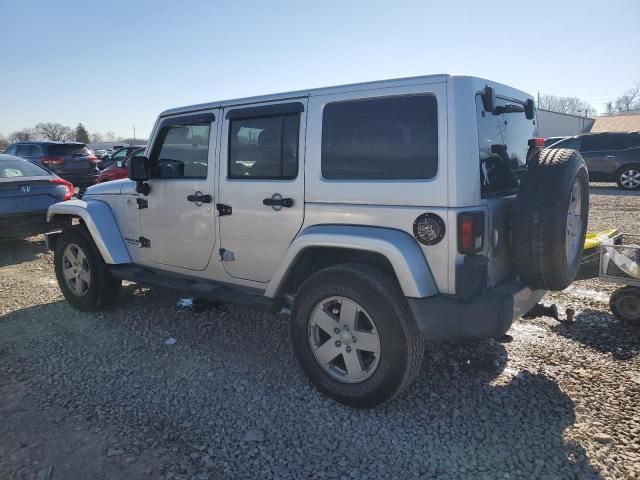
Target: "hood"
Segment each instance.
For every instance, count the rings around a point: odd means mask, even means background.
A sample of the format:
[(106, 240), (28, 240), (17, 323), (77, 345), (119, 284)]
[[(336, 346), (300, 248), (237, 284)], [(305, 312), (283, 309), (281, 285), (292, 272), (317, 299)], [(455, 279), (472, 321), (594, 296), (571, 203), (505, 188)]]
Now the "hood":
[(96, 184), (87, 188), (85, 192), (84, 196), (89, 195), (115, 195), (120, 194), (124, 183), (134, 183), (127, 179), (121, 179), (102, 183)]

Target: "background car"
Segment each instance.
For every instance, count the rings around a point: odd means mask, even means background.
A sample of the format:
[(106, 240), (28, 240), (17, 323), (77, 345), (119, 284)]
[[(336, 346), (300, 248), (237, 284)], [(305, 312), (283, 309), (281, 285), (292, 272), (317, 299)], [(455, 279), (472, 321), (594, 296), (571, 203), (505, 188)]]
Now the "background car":
[(100, 167), (103, 169), (109, 167), (119, 161), (123, 161), (135, 150), (145, 147), (144, 145), (133, 145), (120, 148), (114, 151), (109, 155), (103, 158)]
[(111, 153), (111, 151), (107, 149), (99, 149), (94, 151), (94, 155), (101, 160), (102, 160)]
[(555, 137), (551, 137), (545, 138), (544, 143), (544, 147), (548, 147), (568, 137), (564, 136), (553, 136)]
[(141, 147), (134, 150), (123, 160), (119, 160), (115, 163), (101, 171), (100, 175), (98, 179), (98, 183), (101, 183), (118, 179), (127, 178), (128, 174), (127, 169), (129, 159), (137, 154), (141, 154), (144, 153), (145, 147)]
[(8, 147), (5, 153), (21, 157), (46, 168), (68, 181), (79, 187), (85, 187), (96, 183), (99, 175), (98, 165), (100, 161), (87, 147), (84, 143), (67, 142), (35, 141), (14, 143)]
[(617, 133), (611, 132), (584, 134), (567, 138), (554, 144), (549, 148), (567, 148), (580, 151), (588, 166), (590, 180), (596, 182), (616, 182), (621, 189), (628, 190), (640, 190), (640, 132)]
[(10, 155), (0, 154), (0, 239), (20, 238), (43, 233), (60, 228), (64, 222), (47, 224), (46, 217), (47, 208), (52, 204), (70, 199), (74, 192), (74, 186), (70, 183), (44, 168), (26, 160)]

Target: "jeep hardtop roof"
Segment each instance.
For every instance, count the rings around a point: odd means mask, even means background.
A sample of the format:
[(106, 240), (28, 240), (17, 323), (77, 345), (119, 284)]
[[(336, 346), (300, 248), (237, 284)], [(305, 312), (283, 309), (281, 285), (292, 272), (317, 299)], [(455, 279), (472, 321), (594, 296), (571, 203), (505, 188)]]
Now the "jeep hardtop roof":
[(204, 103), (168, 109), (161, 113), (160, 117), (208, 110), (218, 108), (258, 103), (273, 102), (313, 96), (325, 95), (342, 92), (346, 89), (353, 90), (380, 88), (388, 88), (392, 86), (398, 86), (416, 85), (428, 83), (443, 83), (451, 79), (469, 79), (508, 89), (512, 92), (516, 92), (530, 99), (531, 96), (525, 92), (517, 90), (511, 87), (478, 77), (462, 75), (444, 74), (429, 75), (399, 78), (340, 85), (272, 94)]

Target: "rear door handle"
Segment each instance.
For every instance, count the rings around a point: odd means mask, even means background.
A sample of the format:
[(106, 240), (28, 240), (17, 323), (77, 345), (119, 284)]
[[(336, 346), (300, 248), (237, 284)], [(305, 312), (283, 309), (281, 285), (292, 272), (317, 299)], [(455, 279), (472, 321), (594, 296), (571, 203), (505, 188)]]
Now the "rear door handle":
[(282, 198), (279, 194), (275, 194), (275, 195), (269, 198), (265, 198), (263, 201), (263, 205), (267, 206), (276, 207), (282, 207), (289, 208), (293, 206), (294, 202), (292, 198)]
[(203, 194), (202, 192), (196, 192), (196, 193), (188, 196), (187, 199), (190, 202), (197, 203), (195, 204), (211, 203), (212, 201), (212, 196), (207, 194)]

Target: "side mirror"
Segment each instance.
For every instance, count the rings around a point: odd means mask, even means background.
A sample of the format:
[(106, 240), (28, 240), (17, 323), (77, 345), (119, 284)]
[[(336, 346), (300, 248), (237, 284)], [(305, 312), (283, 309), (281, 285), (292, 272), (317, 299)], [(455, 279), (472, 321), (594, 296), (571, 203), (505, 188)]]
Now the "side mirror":
[(149, 161), (147, 157), (136, 155), (130, 159), (127, 167), (128, 177), (132, 180), (136, 181), (136, 191), (146, 196), (149, 194), (151, 189), (149, 184), (145, 183), (149, 178)]
[(143, 182), (149, 179), (149, 161), (147, 157), (143, 156), (135, 156), (130, 159), (128, 167), (128, 177), (132, 180), (139, 182)]
[(534, 101), (531, 99), (527, 99), (527, 100), (524, 107), (525, 115), (528, 120), (534, 119), (535, 113), (535, 108)]
[(494, 111), (496, 103), (496, 97), (494, 88), (486, 86), (483, 93), (481, 95), (483, 106), (484, 111), (492, 113)]

